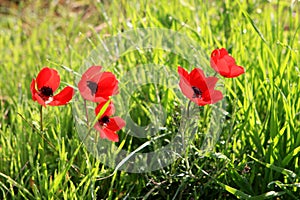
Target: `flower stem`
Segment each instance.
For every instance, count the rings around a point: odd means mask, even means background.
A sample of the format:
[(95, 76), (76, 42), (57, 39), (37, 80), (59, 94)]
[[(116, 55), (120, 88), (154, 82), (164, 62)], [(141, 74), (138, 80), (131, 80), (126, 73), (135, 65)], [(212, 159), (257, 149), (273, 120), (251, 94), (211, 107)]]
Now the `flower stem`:
[(84, 104), (85, 110), (86, 120), (88, 128), (89, 130), (90, 127), (88, 115), (87, 102), (88, 101), (84, 100)]
[[(184, 132), (182, 132), (183, 142), (183, 146), (186, 152), (185, 153), (184, 159), (186, 164), (187, 170), (190, 176), (194, 178), (195, 178), (195, 175), (192, 174), (194, 173), (192, 173), (188, 158), (188, 152), (186, 148), (187, 148), (186, 141), (185, 142)], [(189, 117), (190, 113), (189, 111), (191, 106), (192, 101), (191, 100), (188, 102), (187, 109), (187, 118), (186, 118), (189, 122), (190, 120), (190, 115)], [(185, 130), (187, 130), (186, 128)]]
[[(87, 102), (84, 98), (84, 105), (86, 118), (86, 122), (88, 129), (88, 133), (85, 137), (82, 142), (84, 142), (89, 135), (92, 129), (91, 130), (89, 119), (88, 112), (87, 103)], [(95, 144), (97, 144), (98, 140), (98, 136), (96, 133), (95, 140)], [(97, 145), (94, 145), (94, 151), (98, 150), (97, 149)]]
[(40, 130), (39, 130), (25, 119), (25, 117), (19, 113), (18, 114), (31, 128), (37, 132), (39, 136), (49, 144), (52, 149), (56, 151), (56, 149), (54, 145), (48, 140), (44, 137)]
[(40, 109), (40, 129), (42, 133), (43, 130), (43, 106), (41, 106)]
[(192, 102), (193, 101), (189, 100), (187, 108), (187, 118), (191, 117), (189, 115), (189, 110)]

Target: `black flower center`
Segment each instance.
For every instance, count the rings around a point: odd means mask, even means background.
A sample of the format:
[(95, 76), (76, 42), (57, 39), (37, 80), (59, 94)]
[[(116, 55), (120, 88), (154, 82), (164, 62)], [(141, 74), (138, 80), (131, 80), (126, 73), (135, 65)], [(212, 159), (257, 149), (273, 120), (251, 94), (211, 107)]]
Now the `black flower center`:
[(40, 90), (40, 91), (42, 95), (42, 96), (47, 97), (53, 96), (53, 92), (52, 88), (51, 88), (47, 86), (43, 86)]
[(201, 98), (202, 96), (202, 91), (198, 88), (194, 86), (192, 86), (192, 88), (194, 92), (193, 98)]
[(91, 90), (91, 94), (94, 95), (95, 95), (96, 91), (97, 93), (98, 87), (97, 83), (91, 81), (87, 81), (87, 85), (90, 90)]
[(108, 116), (103, 116), (99, 121), (101, 125), (109, 123), (110, 120)]

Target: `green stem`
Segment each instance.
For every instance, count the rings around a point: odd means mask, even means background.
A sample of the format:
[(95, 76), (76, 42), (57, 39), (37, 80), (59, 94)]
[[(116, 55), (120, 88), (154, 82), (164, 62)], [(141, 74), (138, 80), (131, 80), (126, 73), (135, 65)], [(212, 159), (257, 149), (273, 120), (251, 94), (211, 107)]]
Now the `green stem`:
[(39, 130), (25, 119), (25, 117), (19, 113), (17, 113), (31, 128), (37, 132), (40, 137), (48, 143), (53, 150), (56, 150), (55, 146), (48, 140), (44, 137), (41, 131)]
[(187, 118), (191, 117), (189, 115), (189, 109), (191, 105), (192, 101), (190, 100), (189, 100), (187, 108)]
[[(86, 137), (87, 138), (91, 131), (90, 130), (92, 130), (90, 126), (90, 123), (88, 113), (87, 102), (88, 101), (84, 100), (85, 113), (86, 117), (86, 121), (88, 129), (89, 130), (88, 133), (84, 139), (83, 141), (85, 141)], [(95, 139), (95, 144), (97, 144), (98, 140), (98, 134), (96, 134)], [(97, 146), (98, 145), (94, 145), (94, 151), (96, 151)]]
[(84, 100), (84, 102), (85, 112), (86, 118), (87, 122), (86, 120), (88, 128), (89, 129), (90, 128), (88, 115), (87, 102), (88, 101)]
[(40, 129), (42, 133), (43, 130), (43, 106), (41, 106), (40, 109)]
[[(190, 168), (190, 165), (188, 159), (188, 153), (186, 147), (185, 139), (184, 134), (184, 132), (182, 132), (183, 141), (183, 145), (185, 152), (186, 150), (184, 160), (185, 160), (186, 166), (190, 176), (194, 178), (195, 178), (195, 177), (192, 172)], [(190, 116), (190, 112), (189, 112), (192, 101), (191, 100), (188, 102), (187, 111), (187, 118), (188, 122), (190, 119), (188, 118), (190, 118), (189, 114)]]

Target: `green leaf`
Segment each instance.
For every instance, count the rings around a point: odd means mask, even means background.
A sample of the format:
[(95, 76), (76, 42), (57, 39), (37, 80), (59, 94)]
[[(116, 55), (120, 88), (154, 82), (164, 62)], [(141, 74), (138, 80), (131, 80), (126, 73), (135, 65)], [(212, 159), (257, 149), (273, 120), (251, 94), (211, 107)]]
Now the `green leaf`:
[(239, 198), (246, 199), (252, 198), (251, 197), (251, 195), (249, 195), (239, 190), (225, 184), (218, 182), (220, 186), (222, 186), (225, 190)]
[(18, 188), (27, 194), (30, 198), (35, 199), (34, 197), (25, 187), (14, 180), (9, 176), (0, 172), (0, 176), (4, 177), (5, 179), (16, 187)]
[(284, 166), (288, 165), (291, 160), (296, 156), (297, 156), (300, 151), (300, 146), (299, 146), (292, 151), (284, 158), (282, 162), (282, 166)]
[(263, 162), (249, 155), (247, 156), (249, 157), (255, 161), (267, 167), (268, 168), (278, 172), (285, 175), (289, 176), (291, 178), (295, 178), (297, 176), (293, 171), (286, 169), (285, 169), (281, 167), (275, 166), (275, 165)]

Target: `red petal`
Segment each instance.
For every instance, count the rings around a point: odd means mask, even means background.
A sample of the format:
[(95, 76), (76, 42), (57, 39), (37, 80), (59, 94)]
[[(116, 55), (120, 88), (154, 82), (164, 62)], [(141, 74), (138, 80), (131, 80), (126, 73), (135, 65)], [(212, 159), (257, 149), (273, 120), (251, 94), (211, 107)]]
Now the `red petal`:
[(37, 92), (36, 87), (36, 83), (35, 79), (32, 79), (31, 85), (30, 86), (32, 97), (32, 98), (35, 102), (37, 100), (35, 96), (35, 95)]
[(203, 92), (208, 89), (207, 83), (206, 82), (206, 78), (204, 73), (200, 68), (196, 68), (192, 70), (190, 74), (190, 83), (192, 86), (196, 86), (198, 88)]
[[(94, 102), (98, 102), (106, 100), (111, 96), (117, 94), (118, 92), (118, 81), (113, 73), (109, 72), (101, 72), (102, 67), (100, 66), (92, 66), (83, 74), (81, 79), (78, 84), (78, 88), (83, 98)], [(88, 86), (89, 82), (94, 82), (92, 83), (97, 84), (97, 90), (94, 94)]]
[[(114, 114), (115, 110), (114, 106), (112, 102), (113, 101), (111, 101), (108, 106), (104, 113), (98, 118), (101, 118), (103, 116), (110, 116)], [(98, 114), (106, 103), (107, 103), (107, 100), (103, 101), (101, 101), (95, 109), (95, 113), (97, 117)]]
[(194, 94), (194, 92), (191, 85), (183, 79), (180, 79), (179, 85), (182, 92), (187, 98), (192, 99)]
[(219, 49), (219, 58), (221, 58), (226, 55), (228, 55), (228, 51), (224, 48), (220, 48), (222, 49)]
[(115, 132), (116, 131), (112, 131), (107, 128), (102, 126), (102, 128), (99, 123), (96, 123), (94, 126), (95, 129), (100, 132), (100, 136), (101, 138), (110, 140), (114, 142), (118, 142), (119, 141), (119, 137), (118, 136)]
[(218, 78), (216, 77), (207, 77), (206, 79), (206, 83), (209, 90), (211, 89), (215, 89), (214, 88), (218, 80)]
[(205, 104), (210, 104), (211, 102), (210, 94), (209, 90), (207, 90), (202, 94), (201, 98), (192, 98), (191, 100), (197, 104), (197, 105), (202, 106), (207, 105)]
[(217, 64), (220, 57), (220, 54), (219, 49), (215, 49), (211, 54), (210, 63), (212, 68), (217, 72), (218, 72)]
[(97, 99), (97, 97), (102, 97), (107, 98), (113, 95), (118, 93), (118, 81), (113, 73), (109, 72), (103, 72), (101, 75), (101, 76), (98, 83), (98, 89), (95, 95)]
[(211, 103), (213, 104), (223, 99), (223, 95), (221, 91), (217, 90), (213, 90), (211, 93)]
[(181, 78), (185, 79), (185, 81), (189, 82), (190, 81), (190, 77), (187, 71), (183, 68), (179, 66), (178, 67), (178, 73), (180, 77)]
[(211, 57), (210, 63), (212, 68), (221, 75), (227, 78), (233, 78), (238, 76), (244, 73), (244, 69), (240, 66), (237, 66), (234, 58), (228, 54), (227, 50), (223, 48), (219, 49), (217, 49), (212, 52)]
[(198, 98), (194, 98), (192, 101), (198, 105), (201, 106), (206, 106), (204, 105), (209, 104), (207, 103), (202, 100)]
[(212, 68), (218, 73), (223, 76), (227, 76), (230, 72), (230, 68), (229, 61), (231, 64), (230, 57), (226, 49), (222, 48), (221, 49), (217, 49), (212, 52), (210, 62)]
[(113, 117), (109, 119), (109, 123), (107, 124), (106, 128), (111, 130), (112, 131), (118, 131), (123, 128), (126, 124), (124, 120), (121, 118), (117, 116), (115, 117)]
[(39, 73), (36, 79), (37, 85), (37, 86), (39, 90), (44, 86), (50, 87), (53, 91), (53, 92), (56, 91), (59, 86), (60, 82), (60, 78), (57, 71), (53, 69), (46, 67), (39, 72)]
[(82, 78), (79, 82), (78, 84), (78, 88), (80, 93), (83, 98), (90, 101), (97, 102), (105, 100), (107, 100), (107, 98), (99, 98), (96, 100), (95, 94), (93, 95), (91, 90), (88, 86), (88, 80), (86, 80), (83, 76)]
[(46, 107), (46, 104), (44, 100), (42, 100), (44, 99), (40, 97), (38, 93), (36, 93), (35, 96), (36, 99), (39, 104), (45, 107)]
[(217, 60), (213, 58), (210, 59), (210, 64), (213, 69), (218, 73), (219, 73), (219, 71), (217, 65)]
[(236, 61), (235, 60), (232, 56), (226, 55), (223, 57), (221, 58), (226, 62), (229, 67), (231, 67), (235, 65), (236, 65)]
[(200, 106), (204, 106), (208, 104), (213, 104), (219, 101), (223, 98), (223, 96), (221, 92), (217, 90), (207, 90), (207, 91), (203, 93), (202, 98), (195, 98), (191, 99), (193, 102)]
[[(206, 78), (204, 73), (200, 68), (196, 68), (192, 70), (190, 74), (186, 74), (188, 73), (183, 69), (184, 68), (178, 67), (178, 72), (180, 76), (180, 81), (179, 85), (184, 95), (199, 106), (203, 106), (207, 104), (211, 104), (216, 102), (222, 99), (223, 97), (222, 93), (220, 91), (214, 90), (214, 88), (218, 80), (218, 78), (214, 77), (208, 77)], [(200, 89), (202, 93), (203, 93), (201, 98), (195, 98), (194, 96), (194, 92), (192, 88), (192, 86), (194, 86)], [(186, 80), (190, 80), (190, 82), (188, 81)]]
[(239, 66), (233, 66), (229, 75), (228, 76), (229, 78), (233, 78), (238, 76), (244, 73), (245, 72), (243, 67)]
[(97, 131), (101, 132), (102, 129), (99, 123), (97, 122), (94, 126), (94, 127)]
[(190, 100), (200, 106), (203, 106), (210, 103), (205, 101), (201, 98), (194, 98), (190, 99)]
[[(230, 72), (230, 65), (229, 65), (227, 60), (223, 58), (222, 59), (218, 59), (215, 64), (215, 68), (214, 66), (215, 71), (221, 75), (226, 77)], [(228, 55), (227, 57), (229, 57)]]
[(78, 84), (78, 88), (80, 93), (84, 99), (92, 101), (95, 101), (95, 94), (93, 94), (91, 90), (88, 86), (89, 81), (94, 82), (96, 85), (98, 82), (102, 72), (101, 71), (102, 67), (100, 66), (92, 66), (82, 75), (81, 79)]
[(212, 104), (217, 102), (223, 98), (223, 96), (221, 92), (222, 91), (214, 90), (210, 90), (206, 91), (204, 94), (203, 92), (202, 98), (203, 96), (203, 101), (207, 102), (208, 104)]
[(40, 96), (35, 87), (36, 87), (36, 81), (33, 79), (30, 86), (31, 91), (32, 95), (32, 99), (35, 101), (36, 101), (41, 105), (45, 107), (46, 105), (44, 99)]
[(102, 66), (92, 66), (82, 75), (82, 79), (84, 79), (86, 81), (90, 81), (98, 83), (100, 79), (101, 75), (104, 72), (101, 72), (102, 68)]
[(67, 104), (72, 98), (74, 93), (74, 89), (72, 87), (68, 86), (66, 87), (59, 93), (53, 97), (53, 101), (52, 101), (46, 105), (54, 106), (58, 106)]
[(178, 67), (178, 73), (180, 77), (180, 80), (179, 85), (182, 92), (187, 98), (191, 99), (193, 96), (194, 92), (191, 85), (189, 81), (190, 79), (190, 77), (187, 71), (183, 68), (179, 66)]
[(105, 138), (111, 141), (115, 142), (119, 142), (119, 138), (118, 134), (115, 133), (117, 132), (109, 130), (109, 129), (105, 127), (101, 129), (100, 132), (100, 136), (101, 138)]

